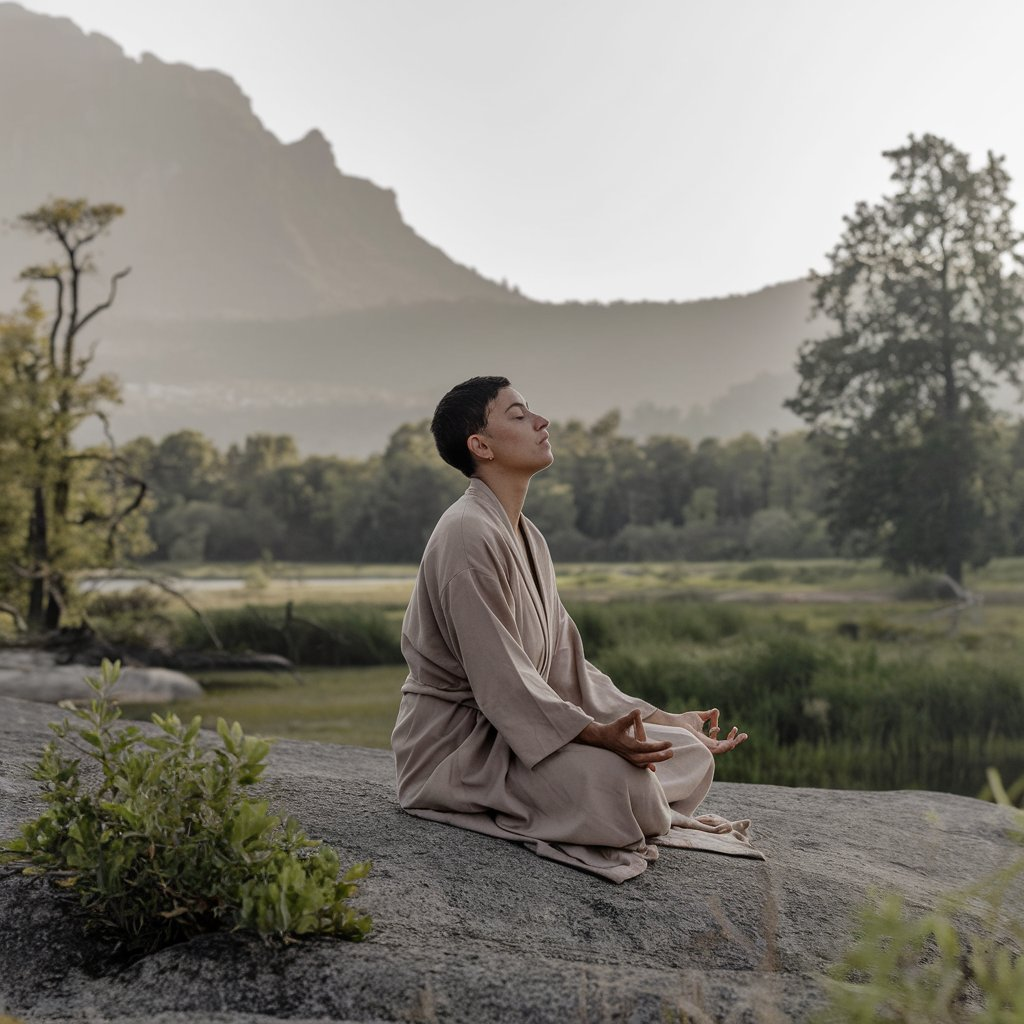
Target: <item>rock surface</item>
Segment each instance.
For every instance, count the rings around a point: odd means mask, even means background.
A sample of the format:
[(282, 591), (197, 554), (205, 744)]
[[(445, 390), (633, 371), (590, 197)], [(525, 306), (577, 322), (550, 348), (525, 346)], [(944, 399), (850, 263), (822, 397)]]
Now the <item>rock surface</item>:
[[(516, 845), (406, 816), (394, 801), (392, 756), (379, 750), (282, 741), (273, 748), (263, 791), (338, 850), (344, 863), (371, 858), (375, 864), (356, 902), (375, 918), (375, 932), (363, 945), (322, 939), (276, 948), (242, 935), (206, 936), (97, 976), (86, 969), (90, 948), (44, 883), (13, 876), (0, 883), (0, 1010), (36, 1021), (142, 1022), (385, 1021), (502, 1022), (805, 1021), (823, 1001), (821, 974), (848, 942), (851, 915), (870, 887), (896, 887), (914, 909), (932, 906), (940, 894), (1003, 864), (1015, 848), (1006, 835), (1011, 816), (1003, 809), (967, 798), (920, 792), (867, 793), (716, 783), (706, 807), (727, 817), (752, 816), (766, 863), (667, 848), (644, 875), (618, 886), (539, 858)], [(9, 836), (40, 809), (36, 788), (23, 769), (38, 756), (53, 708), (0, 697), (0, 836)]]
[[(100, 666), (89, 667), (78, 664), (58, 664), (54, 654), (44, 650), (0, 650), (0, 695), (45, 703), (56, 703), (62, 700), (87, 700), (93, 695), (84, 680), (85, 675), (99, 677)], [(164, 703), (177, 700), (193, 700), (202, 697), (204, 691), (197, 681), (179, 671), (163, 668), (141, 667), (127, 667), (122, 669), (116, 688), (116, 696), (123, 703)]]

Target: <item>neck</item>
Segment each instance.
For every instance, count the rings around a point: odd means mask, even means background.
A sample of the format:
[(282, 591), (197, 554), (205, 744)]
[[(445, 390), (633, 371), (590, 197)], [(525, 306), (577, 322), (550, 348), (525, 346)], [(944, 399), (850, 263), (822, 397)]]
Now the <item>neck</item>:
[(530, 476), (512, 475), (496, 471), (487, 464), (479, 466), (474, 475), (485, 483), (496, 496), (504, 509), (514, 531), (518, 530), (521, 515), (530, 482)]

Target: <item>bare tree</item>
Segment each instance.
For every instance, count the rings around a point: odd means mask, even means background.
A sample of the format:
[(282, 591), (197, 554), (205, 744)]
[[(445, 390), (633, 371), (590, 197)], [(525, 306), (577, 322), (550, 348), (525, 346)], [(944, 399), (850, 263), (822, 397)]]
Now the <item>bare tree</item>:
[[(88, 247), (125, 211), (115, 203), (91, 204), (86, 199), (56, 199), (18, 217), (19, 226), (56, 244), (60, 258), (50, 263), (27, 267), (20, 276), (25, 281), (52, 284), (54, 303), (49, 317), (30, 288), (21, 313), (0, 320), (0, 372), (4, 385), (3, 433), (14, 460), (28, 518), (27, 535), (12, 575), (27, 585), (26, 620), (30, 629), (56, 629), (66, 606), (69, 571), (88, 560), (112, 559), (116, 538), (129, 516), (140, 508), (147, 486), (131, 475), (114, 447), (104, 406), (120, 398), (118, 381), (109, 375), (88, 376), (96, 345), (84, 350), (83, 331), (114, 303), (119, 283), (130, 273), (127, 267), (109, 277), (105, 299), (90, 305), (84, 298), (85, 279), (96, 270)], [(89, 417), (101, 419), (109, 446), (76, 450), (72, 434)]]

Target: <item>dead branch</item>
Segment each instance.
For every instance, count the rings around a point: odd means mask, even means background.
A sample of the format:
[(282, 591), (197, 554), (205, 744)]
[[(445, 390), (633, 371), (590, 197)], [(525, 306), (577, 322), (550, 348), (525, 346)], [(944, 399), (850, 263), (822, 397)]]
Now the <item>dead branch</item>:
[(0, 602), (0, 613), (4, 613), (10, 615), (14, 621), (16, 630), (23, 633), (27, 631), (28, 627), (26, 622), (19, 611), (16, 607), (5, 602)]
[(142, 572), (132, 567), (132, 574), (129, 578), (149, 583), (178, 600), (196, 616), (214, 645), (219, 650), (224, 650), (223, 645), (212, 623), (199, 608), (190, 601), (186, 595), (162, 579)]
[(118, 513), (112, 516), (107, 536), (106, 547), (108, 556), (112, 556), (114, 549), (114, 539), (118, 529), (125, 518), (138, 509), (144, 499), (148, 489), (147, 482), (128, 474), (122, 474), (123, 480), (138, 488), (133, 500)]
[(83, 317), (75, 326), (74, 331), (76, 335), (82, 329), (97, 315), (110, 307), (113, 303), (116, 297), (117, 283), (131, 272), (131, 267), (128, 267), (116, 273), (111, 278), (108, 299), (104, 302), (99, 304)]

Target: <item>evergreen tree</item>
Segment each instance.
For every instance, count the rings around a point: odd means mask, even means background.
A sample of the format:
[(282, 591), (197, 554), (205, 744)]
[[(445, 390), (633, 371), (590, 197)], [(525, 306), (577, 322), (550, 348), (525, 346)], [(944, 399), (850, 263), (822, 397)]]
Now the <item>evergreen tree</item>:
[(883, 155), (893, 162), (894, 193), (875, 204), (858, 203), (829, 259), (829, 271), (814, 275), (814, 308), (832, 322), (831, 334), (803, 344), (798, 364), (801, 381), (796, 395), (785, 404), (808, 422), (823, 443), (835, 477), (829, 501), (830, 526), (836, 541), (864, 534), (874, 540), (890, 566), (902, 572), (914, 567), (943, 570), (959, 582), (966, 560), (979, 565), (986, 557), (983, 447), (992, 443), (992, 389), (1003, 380), (1020, 386), (1019, 367), (1024, 354), (1020, 235), (1011, 222), (1010, 180), (1001, 158), (989, 153), (982, 167), (972, 170), (968, 156), (940, 137), (925, 135)]

